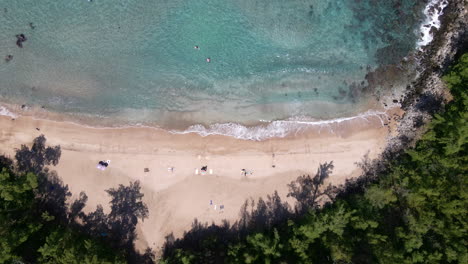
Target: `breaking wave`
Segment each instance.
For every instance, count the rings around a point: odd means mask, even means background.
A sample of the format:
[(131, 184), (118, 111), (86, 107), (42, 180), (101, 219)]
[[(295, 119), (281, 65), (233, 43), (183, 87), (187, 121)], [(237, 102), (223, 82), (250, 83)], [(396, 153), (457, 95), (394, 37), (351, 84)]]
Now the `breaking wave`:
[(439, 17), (443, 14), (443, 10), (448, 4), (448, 0), (431, 0), (426, 6), (423, 12), (425, 16), (425, 19), (420, 28), (421, 36), (417, 44), (418, 48), (420, 49), (424, 46), (428, 45), (433, 39), (433, 36), (430, 30), (434, 27), (439, 30), (441, 23)]
[(17, 118), (17, 115), (10, 111), (6, 108), (2, 106), (0, 106), (0, 116), (8, 116), (12, 118)]
[(336, 129), (347, 122), (359, 120), (368, 123), (373, 119), (379, 120), (383, 127), (384, 124), (384, 118), (388, 115), (384, 112), (370, 110), (356, 116), (339, 118), (327, 120), (303, 120), (297, 119), (270, 121), (263, 121), (265, 124), (250, 127), (235, 123), (231, 123), (213, 124), (206, 127), (199, 124), (193, 125), (182, 131), (172, 130), (171, 133), (176, 134), (182, 134), (195, 133), (202, 136), (217, 135), (229, 136), (240, 139), (247, 140), (260, 141), (272, 138), (281, 138), (292, 135), (296, 135), (307, 131), (311, 129), (318, 129), (319, 133), (323, 129), (327, 129), (333, 133), (334, 133)]

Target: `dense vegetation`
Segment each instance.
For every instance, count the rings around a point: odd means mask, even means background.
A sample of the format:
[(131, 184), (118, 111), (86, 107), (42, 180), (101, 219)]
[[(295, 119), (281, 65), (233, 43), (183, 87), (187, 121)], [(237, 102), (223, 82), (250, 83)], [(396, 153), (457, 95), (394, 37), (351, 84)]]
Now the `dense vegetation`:
[(51, 147), (45, 147), (46, 140), (43, 135), (34, 140), (31, 148), (24, 145), (16, 151), (15, 162), (0, 155), (0, 263), (124, 263), (128, 261), (144, 263), (152, 254), (141, 256), (134, 252), (133, 242), (135, 238), (135, 227), (138, 220), (147, 217), (148, 211), (145, 205), (141, 201), (142, 196), (138, 182), (132, 183), (128, 186), (121, 186), (106, 191), (111, 197), (111, 213), (106, 215), (101, 206), (88, 215), (83, 212), (87, 198), (86, 193), (81, 193), (78, 199), (69, 204), (71, 194), (55, 173), (47, 169), (45, 165), (55, 165), (59, 162), (61, 151), (59, 146)]
[[(227, 222), (224, 226), (206, 225), (195, 222), (193, 227), (180, 241), (168, 237), (164, 254), (164, 263), (443, 263), (468, 263), (467, 243), (468, 195), (466, 191), (468, 180), (467, 173), (468, 165), (467, 146), (468, 128), (467, 124), (468, 114), (468, 54), (464, 54), (459, 61), (443, 78), (453, 96), (453, 100), (447, 104), (443, 113), (435, 115), (426, 132), (415, 146), (390, 162), (386, 169), (376, 180), (361, 182), (360, 188), (340, 190), (338, 196), (332, 194), (338, 192), (331, 187), (325, 188), (321, 185), (333, 167), (331, 163), (321, 165), (315, 177), (303, 176), (290, 185), (291, 196), (297, 199), (295, 213), (284, 212), (289, 207), (281, 202), (276, 194), (264, 201), (260, 199), (256, 209), (242, 215), (242, 219), (230, 226)], [(327, 196), (334, 201), (321, 208), (316, 205), (320, 196)], [(272, 221), (276, 216), (279, 221)], [(253, 232), (243, 232), (247, 229)]]
[[(314, 176), (305, 175), (290, 184), (290, 196), (298, 201), (294, 208), (282, 202), (277, 193), (257, 202), (247, 201), (241, 212), (241, 219), (235, 223), (219, 226), (202, 224), (195, 221), (192, 229), (180, 241), (167, 236), (163, 263), (468, 263), (467, 242), (467, 222), (468, 196), (466, 192), (468, 163), (467, 148), (468, 127), (466, 123), (468, 116), (468, 54), (465, 54), (444, 78), (453, 97), (442, 114), (435, 114), (433, 121), (427, 127), (427, 131), (413, 148), (391, 161), (385, 172), (381, 173), (378, 178), (359, 182), (359, 188), (351, 185), (344, 189), (323, 185), (325, 179), (333, 172), (333, 162), (321, 164)], [(138, 221), (148, 216), (148, 210), (142, 199), (138, 182), (105, 191), (111, 196), (110, 213), (105, 215), (102, 206), (88, 214), (82, 212), (88, 197), (83, 193), (70, 204), (71, 194), (55, 173), (47, 167), (58, 164), (61, 154), (60, 147), (46, 147), (44, 135), (34, 140), (31, 148), (24, 146), (17, 150), (14, 161), (0, 155), (0, 263), (143, 263), (151, 261), (152, 254), (148, 251), (142, 256), (134, 252), (135, 228)]]

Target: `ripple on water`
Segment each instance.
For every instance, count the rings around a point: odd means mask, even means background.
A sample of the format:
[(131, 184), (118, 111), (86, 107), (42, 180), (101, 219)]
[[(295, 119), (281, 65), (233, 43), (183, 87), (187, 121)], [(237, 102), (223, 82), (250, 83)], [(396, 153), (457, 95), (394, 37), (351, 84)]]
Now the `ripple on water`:
[[(73, 114), (79, 113), (104, 117), (126, 124), (143, 123), (167, 124), (175, 120), (168, 120), (178, 115), (185, 124), (252, 123), (262, 119), (271, 120), (286, 119), (292, 116), (309, 116), (315, 118), (332, 118), (357, 114), (368, 102), (364, 89), (366, 73), (382, 64), (395, 62), (415, 49), (424, 8), (418, 0), (383, 1), (311, 0), (254, 0), (228, 1), (206, 0), (194, 1), (184, 0), (96, 1), (64, 1), (4, 0), (4, 14), (0, 17), (1, 49), (7, 54), (13, 55), (13, 59), (0, 67), (0, 96), (10, 102), (43, 106), (50, 110)], [(15, 35), (22, 33), (27, 37), (22, 48), (17, 47)], [(334, 107), (324, 107), (324, 102)]]

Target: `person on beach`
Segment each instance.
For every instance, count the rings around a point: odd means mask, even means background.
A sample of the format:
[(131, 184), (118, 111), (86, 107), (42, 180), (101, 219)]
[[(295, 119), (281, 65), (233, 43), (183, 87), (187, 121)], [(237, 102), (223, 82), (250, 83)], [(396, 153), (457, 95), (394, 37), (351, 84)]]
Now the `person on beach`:
[(103, 170), (104, 170), (109, 166), (110, 160), (106, 160), (108, 161), (99, 161), (97, 167), (98, 169)]

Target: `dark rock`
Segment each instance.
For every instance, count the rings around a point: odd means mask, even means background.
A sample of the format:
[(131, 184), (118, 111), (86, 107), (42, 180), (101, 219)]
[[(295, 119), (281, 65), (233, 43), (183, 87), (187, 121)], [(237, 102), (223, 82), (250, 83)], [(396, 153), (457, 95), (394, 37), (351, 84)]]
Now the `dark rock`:
[(442, 106), (443, 98), (440, 96), (429, 93), (424, 93), (426, 94), (421, 95), (418, 102), (415, 104), (415, 108), (419, 110), (419, 111), (426, 112), (432, 115), (441, 110)]
[(13, 55), (7, 55), (5, 58), (5, 62), (9, 62), (13, 59)]
[(422, 116), (417, 116), (413, 118), (413, 124), (415, 128), (419, 128), (424, 125), (424, 120)]
[(340, 87), (339, 90), (340, 97), (341, 96), (345, 96), (347, 93), (348, 92)]
[(402, 144), (405, 145), (411, 142), (411, 140), (408, 136), (404, 135), (400, 135), (399, 138)]

